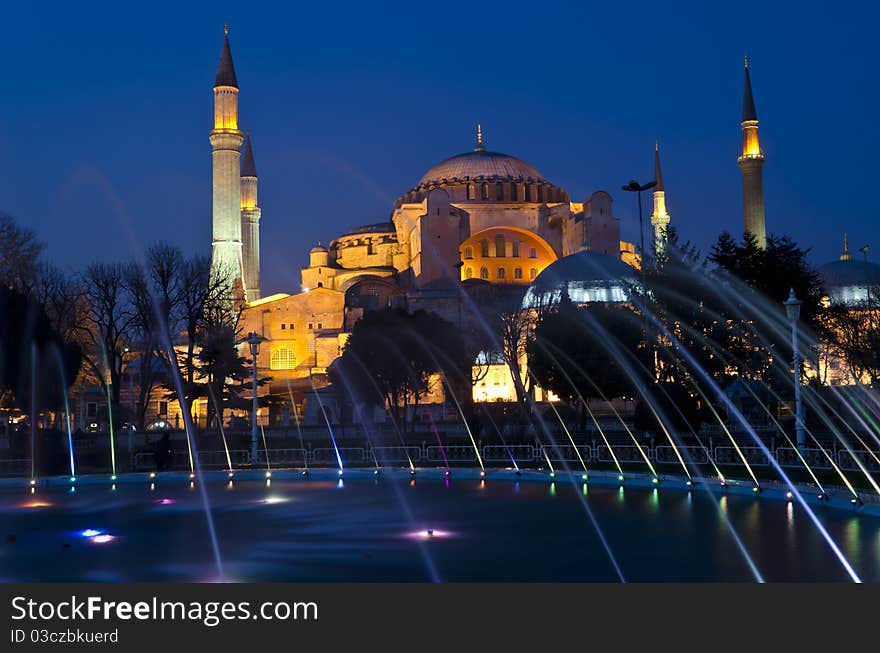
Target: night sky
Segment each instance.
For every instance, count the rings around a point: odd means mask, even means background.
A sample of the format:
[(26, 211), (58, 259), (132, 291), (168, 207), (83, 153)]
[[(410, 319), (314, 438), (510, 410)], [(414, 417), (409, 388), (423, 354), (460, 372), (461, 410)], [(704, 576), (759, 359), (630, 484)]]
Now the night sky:
[(251, 130), (260, 182), (264, 293), (298, 290), (299, 269), (315, 241), (327, 242), (349, 228), (388, 219), (393, 201), (441, 159), (473, 148), (476, 122), (482, 122), (487, 148), (523, 158), (579, 201), (600, 188), (612, 193), (624, 240), (637, 239), (636, 200), (618, 189), (631, 179), (651, 180), (654, 140), (660, 138), (668, 209), (682, 237), (705, 247), (723, 230), (742, 230), (739, 154), (744, 54), (748, 51), (766, 161), (764, 177), (768, 232), (789, 234), (812, 249), (815, 265), (839, 256), (844, 229), (853, 249), (870, 242), (875, 261), (880, 255), (876, 182), (880, 177), (876, 27), (880, 12), (874, 3), (665, 3), (539, 2), (481, 6), (449, 3), (289, 3), (270, 10), (245, 2), (67, 4), (6, 3), (0, 49), (4, 78), (0, 117), (0, 209), (37, 231), (54, 262), (73, 271), (96, 259), (120, 260), (157, 239), (176, 242), (188, 252), (210, 253), (212, 85), (227, 22), (240, 88), (240, 126)]

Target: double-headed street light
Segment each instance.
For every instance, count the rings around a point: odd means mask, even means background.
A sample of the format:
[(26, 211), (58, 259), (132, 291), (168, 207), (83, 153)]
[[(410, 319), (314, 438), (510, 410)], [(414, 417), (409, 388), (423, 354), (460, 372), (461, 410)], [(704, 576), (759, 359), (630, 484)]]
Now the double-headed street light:
[(260, 343), (266, 339), (255, 332), (250, 332), (244, 340), (249, 346), (253, 364), (253, 371), (252, 390), (253, 394), (251, 448), (251, 464), (256, 465), (258, 447), (258, 426), (257, 421), (258, 417), (257, 374), (257, 357), (259, 353)]
[(794, 369), (795, 415), (795, 422), (797, 446), (802, 451), (805, 447), (806, 443), (801, 392), (800, 358), (798, 346), (798, 324), (802, 302), (796, 298), (794, 291), (791, 288), (789, 297), (784, 303), (787, 316), (791, 324), (792, 332), (793, 361)]
[(622, 186), (622, 190), (629, 192), (633, 192), (637, 193), (638, 201), (638, 207), (640, 231), (641, 263), (641, 267), (644, 268), (646, 255), (645, 252), (644, 231), (642, 207), (641, 196), (641, 192), (649, 190), (656, 186), (656, 180), (641, 186), (636, 180), (631, 180), (628, 185)]

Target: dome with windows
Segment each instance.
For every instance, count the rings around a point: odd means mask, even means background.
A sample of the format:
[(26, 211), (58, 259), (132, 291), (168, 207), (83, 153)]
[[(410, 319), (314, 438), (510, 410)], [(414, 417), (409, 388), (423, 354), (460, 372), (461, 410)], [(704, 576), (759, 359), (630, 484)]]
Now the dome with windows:
[(586, 251), (582, 251), (562, 258), (551, 264), (541, 272), (530, 286), (523, 299), (523, 308), (535, 308), (556, 303), (567, 293), (572, 302), (580, 305), (597, 302), (612, 303), (624, 303), (629, 301), (630, 289), (638, 283), (636, 270), (619, 259), (609, 255)]
[(479, 131), (477, 144), (473, 151), (460, 154), (444, 160), (434, 166), (423, 175), (416, 186), (399, 199), (398, 203), (422, 201), (429, 191), (439, 188), (446, 190), (454, 201), (558, 203), (569, 201), (569, 196), (564, 190), (552, 184), (533, 166), (519, 158), (505, 154), (486, 150), (482, 141), (482, 132)]
[(845, 237), (843, 253), (838, 260), (827, 263), (819, 267), (818, 271), (822, 279), (824, 288), (831, 302), (852, 306), (863, 304), (871, 297), (872, 293), (880, 291), (880, 265), (863, 259), (859, 260), (849, 251), (848, 242)]

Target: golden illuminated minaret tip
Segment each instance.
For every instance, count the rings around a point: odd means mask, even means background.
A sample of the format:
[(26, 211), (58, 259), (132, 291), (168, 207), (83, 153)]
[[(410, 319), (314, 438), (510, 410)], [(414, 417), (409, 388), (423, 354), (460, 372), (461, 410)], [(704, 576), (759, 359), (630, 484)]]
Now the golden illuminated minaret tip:
[(483, 143), (483, 136), (480, 122), (477, 126), (477, 142), (474, 151), (480, 152), (485, 151), (485, 147)]
[(665, 194), (665, 189), (662, 174), (659, 152), (659, 140), (655, 145), (654, 179), (655, 183), (653, 194), (653, 211), (651, 217), (651, 221), (654, 231), (654, 241), (655, 255), (659, 258), (665, 253), (667, 242), (667, 230), (671, 219), (666, 209)]
[(766, 230), (763, 194), (763, 184), (762, 171), (765, 159), (759, 144), (758, 121), (750, 78), (749, 57), (745, 56), (745, 78), (742, 123), (742, 152), (738, 160), (742, 175), (744, 224), (744, 232), (752, 234), (761, 248), (766, 248)]
[(853, 256), (849, 249), (848, 242), (848, 235), (845, 231), (844, 236), (843, 252), (839, 259), (841, 261), (853, 261)]
[(224, 41), (213, 88), (214, 100), (214, 122), (210, 137), (212, 149), (213, 179), (212, 226), (212, 273), (225, 275), (232, 284), (235, 303), (246, 301), (247, 294), (243, 270), (242, 251), (241, 184), (240, 176), (242, 135), (238, 125), (238, 85), (230, 49), (228, 27), (224, 25)]

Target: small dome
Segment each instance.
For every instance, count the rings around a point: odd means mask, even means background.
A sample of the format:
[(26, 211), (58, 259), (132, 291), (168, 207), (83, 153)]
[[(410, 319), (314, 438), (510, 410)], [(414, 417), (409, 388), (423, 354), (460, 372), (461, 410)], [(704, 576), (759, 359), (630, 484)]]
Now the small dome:
[(621, 303), (629, 301), (630, 287), (638, 283), (635, 269), (619, 259), (609, 255), (593, 252), (583, 251), (561, 258), (544, 269), (531, 285), (523, 300), (523, 308), (531, 308), (557, 303), (565, 291), (574, 304), (584, 304), (596, 302)]
[(439, 184), (445, 180), (481, 179), (488, 181), (527, 181), (548, 183), (546, 179), (531, 165), (515, 157), (500, 153), (482, 150), (478, 150), (458, 155), (445, 160), (434, 166), (421, 179), (417, 187), (427, 187)]
[(326, 253), (328, 252), (327, 248), (326, 248), (319, 243), (314, 247), (310, 250), (310, 254), (313, 253)]

